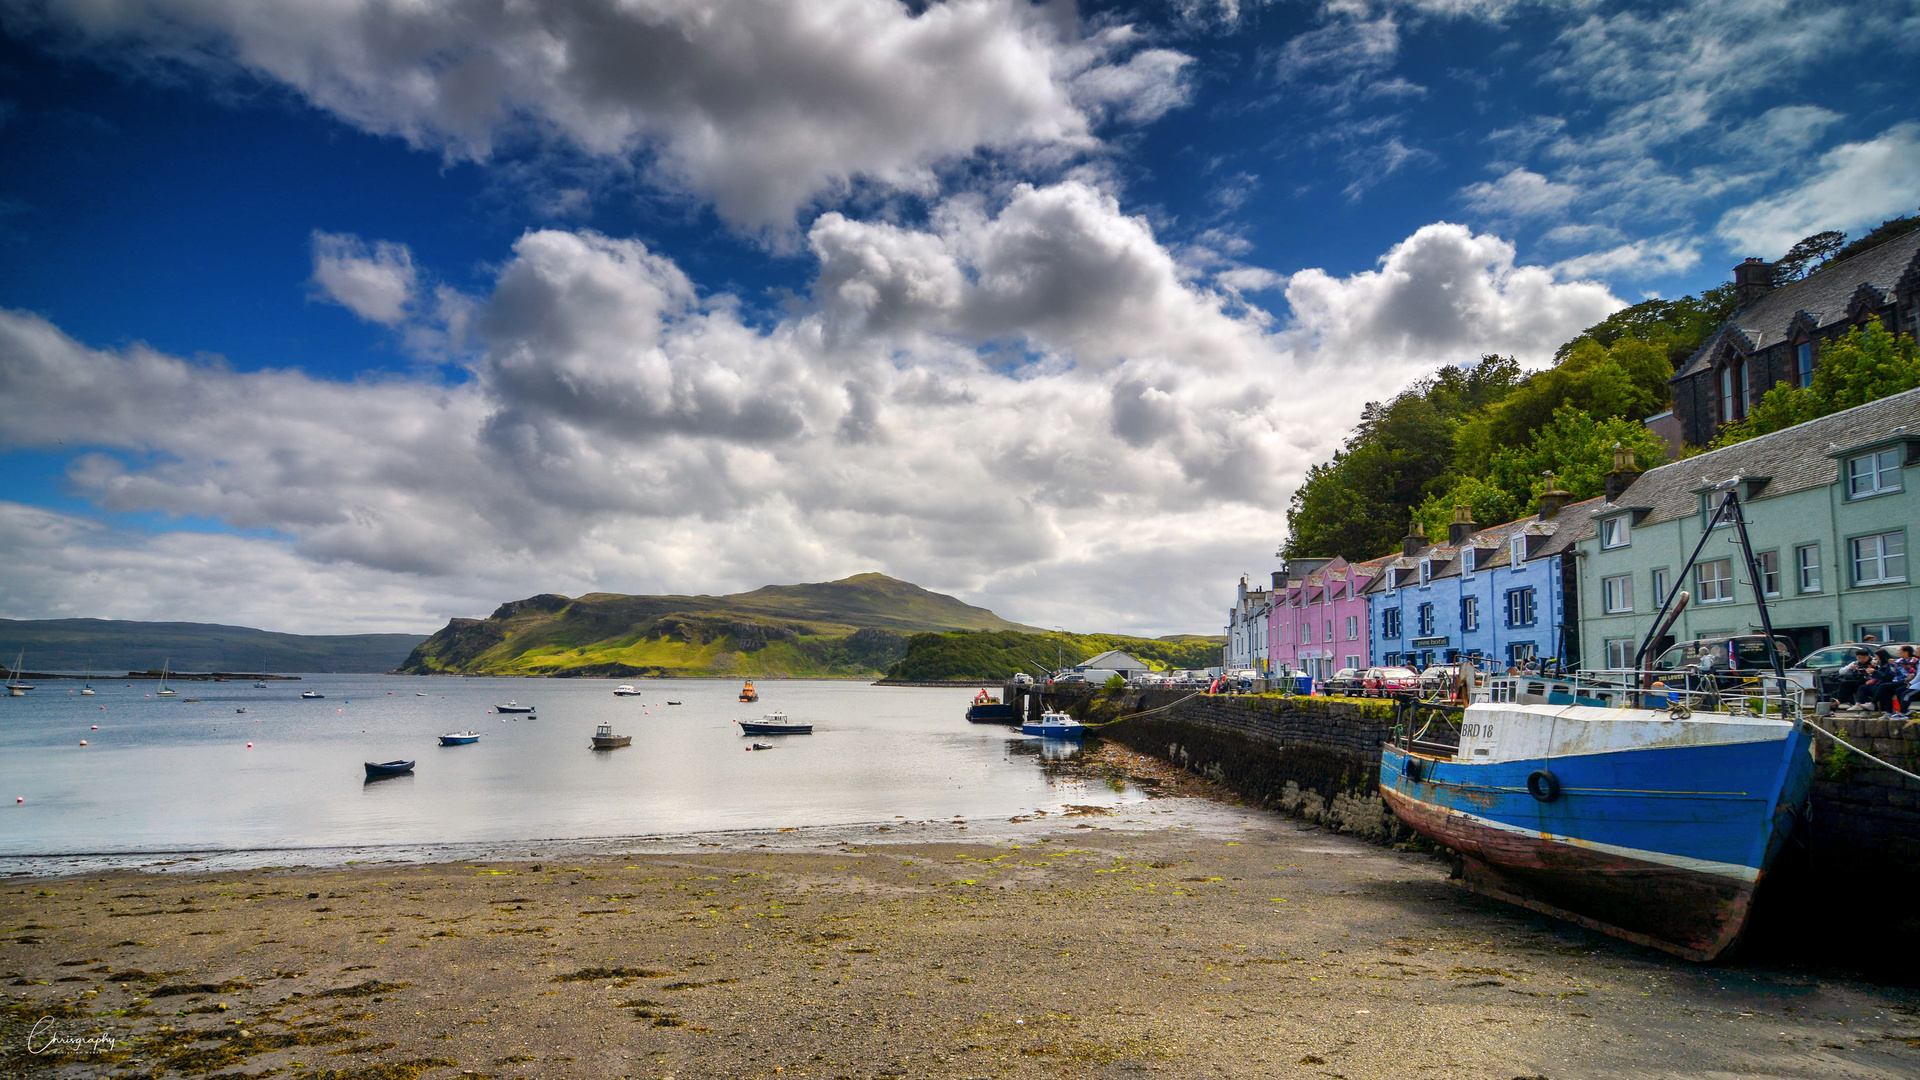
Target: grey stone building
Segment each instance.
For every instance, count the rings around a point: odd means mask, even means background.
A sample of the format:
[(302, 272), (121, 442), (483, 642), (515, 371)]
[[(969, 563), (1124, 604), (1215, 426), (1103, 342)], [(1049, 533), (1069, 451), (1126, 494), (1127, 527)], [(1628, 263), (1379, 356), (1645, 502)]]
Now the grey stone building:
[(1745, 418), (1751, 406), (1779, 382), (1808, 385), (1825, 342), (1842, 336), (1876, 316), (1889, 331), (1912, 335), (1920, 333), (1920, 230), (1914, 230), (1859, 254), (1828, 265), (1798, 281), (1775, 287), (1773, 265), (1753, 258), (1734, 269), (1742, 307), (1705, 342), (1671, 379), (1673, 408), (1686, 442), (1698, 446), (1709, 444), (1722, 425)]

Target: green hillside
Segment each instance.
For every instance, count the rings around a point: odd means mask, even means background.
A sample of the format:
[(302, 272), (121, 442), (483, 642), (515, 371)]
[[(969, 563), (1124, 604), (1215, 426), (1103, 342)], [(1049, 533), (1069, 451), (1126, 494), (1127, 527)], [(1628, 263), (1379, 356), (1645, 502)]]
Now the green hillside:
[(1055, 670), (1057, 666), (1077, 664), (1109, 649), (1119, 649), (1161, 670), (1203, 668), (1219, 664), (1225, 638), (1182, 635), (1153, 639), (1097, 634), (994, 632), (949, 632), (917, 634), (908, 641), (906, 654), (886, 672), (889, 679), (912, 681), (1007, 678), (1018, 671), (1036, 675)]
[(175, 671), (383, 673), (394, 669), (423, 638), (420, 634), (301, 635), (215, 624), (79, 619), (0, 620), (0, 652), (9, 666), (23, 649), (28, 671), (118, 672), (156, 670), (169, 661)]
[(909, 637), (916, 632), (953, 630), (1032, 631), (983, 609), (875, 572), (833, 582), (776, 586), (725, 596), (639, 596), (599, 593), (575, 598), (546, 594), (504, 604), (486, 619), (456, 619), (411, 652), (399, 669), (403, 673), (513, 674), (588, 677), (698, 676), (826, 676), (877, 677), (907, 654)]

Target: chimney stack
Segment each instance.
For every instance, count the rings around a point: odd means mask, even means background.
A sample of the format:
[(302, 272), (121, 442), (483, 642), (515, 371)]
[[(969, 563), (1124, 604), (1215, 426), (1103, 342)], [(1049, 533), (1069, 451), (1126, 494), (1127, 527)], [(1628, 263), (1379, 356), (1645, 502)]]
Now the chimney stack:
[(1283, 563), (1281, 568), (1271, 573), (1271, 589), (1276, 595), (1283, 592), (1288, 588), (1290, 574), (1287, 565)]
[(1453, 521), (1449, 526), (1448, 535), (1449, 546), (1458, 547), (1477, 529), (1477, 524), (1472, 520), (1470, 507), (1463, 505), (1455, 506)]
[(1737, 308), (1743, 309), (1758, 301), (1773, 289), (1775, 269), (1773, 265), (1756, 257), (1750, 257), (1734, 268), (1734, 282)]
[(1545, 473), (1549, 488), (1538, 496), (1538, 515), (1541, 520), (1551, 520), (1572, 498), (1572, 493), (1560, 488), (1552, 472)]
[(1604, 496), (1609, 503), (1616, 501), (1642, 472), (1637, 466), (1632, 450), (1617, 441), (1613, 446), (1613, 468), (1604, 476)]
[(1428, 542), (1421, 524), (1416, 516), (1412, 521), (1409, 532), (1403, 540), (1403, 554), (1410, 556), (1414, 555), (1427, 546)]

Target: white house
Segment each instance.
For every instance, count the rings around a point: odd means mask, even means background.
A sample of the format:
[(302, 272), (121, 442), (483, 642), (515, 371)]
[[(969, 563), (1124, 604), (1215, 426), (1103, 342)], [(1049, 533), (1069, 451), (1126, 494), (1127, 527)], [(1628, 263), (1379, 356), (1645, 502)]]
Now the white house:
[(1115, 671), (1128, 680), (1151, 670), (1148, 664), (1119, 650), (1109, 650), (1098, 655), (1075, 667), (1075, 671), (1083, 672), (1095, 670)]

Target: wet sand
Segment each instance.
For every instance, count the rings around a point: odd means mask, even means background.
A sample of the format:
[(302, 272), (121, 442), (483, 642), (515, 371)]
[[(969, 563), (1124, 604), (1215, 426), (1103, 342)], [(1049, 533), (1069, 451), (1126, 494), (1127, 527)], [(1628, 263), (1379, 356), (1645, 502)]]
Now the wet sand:
[(1494, 1077), (1911, 1077), (1920, 1074), (1920, 993), (1779, 968), (1697, 966), (1464, 894), (1434, 856), (1373, 848), (1267, 813), (1195, 796), (1195, 782), (1112, 748), (1097, 766), (1137, 774), (1174, 794), (1127, 810), (1021, 820), (661, 843), (585, 857), (199, 873), (134, 871), (0, 882), (0, 1076), (519, 1077)]

